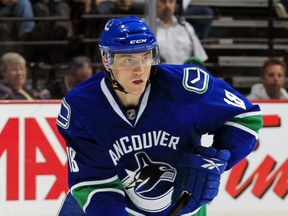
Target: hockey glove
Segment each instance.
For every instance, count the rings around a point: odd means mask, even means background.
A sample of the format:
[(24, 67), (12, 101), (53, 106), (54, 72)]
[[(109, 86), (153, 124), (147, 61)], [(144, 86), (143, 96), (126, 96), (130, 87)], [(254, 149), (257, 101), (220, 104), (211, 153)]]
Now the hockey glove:
[(177, 174), (174, 185), (174, 191), (172, 197), (172, 204), (173, 206), (184, 192), (188, 192), (190, 196), (186, 201), (182, 210), (177, 214), (179, 215), (186, 214), (194, 211), (204, 204), (211, 202), (218, 193), (220, 182), (220, 176), (225, 170), (230, 154), (228, 150), (224, 150), (218, 151), (214, 148), (209, 148), (201, 146), (197, 146), (195, 152), (196, 153), (185, 153), (182, 158), (179, 165)]

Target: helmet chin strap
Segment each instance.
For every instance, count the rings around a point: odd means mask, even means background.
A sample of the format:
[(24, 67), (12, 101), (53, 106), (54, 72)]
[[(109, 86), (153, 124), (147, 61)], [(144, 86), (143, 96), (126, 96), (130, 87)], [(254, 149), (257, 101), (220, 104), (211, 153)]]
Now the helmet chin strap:
[(108, 73), (105, 73), (106, 77), (110, 80), (108, 81), (111, 81), (113, 89), (117, 90), (126, 94), (128, 94), (127, 90), (126, 92), (123, 86), (115, 79), (111, 69), (109, 69), (110, 76)]
[(104, 65), (105, 64), (107, 68), (106, 67), (106, 71), (109, 71), (110, 75), (108, 73), (104, 73), (108, 80), (111, 82), (113, 89), (117, 90), (126, 94), (128, 94), (127, 90), (126, 92), (123, 86), (115, 79), (113, 73), (112, 74), (112, 69), (113, 68), (109, 67), (107, 54), (105, 53), (104, 53), (101, 55), (105, 57), (105, 58), (104, 62), (105, 61)]
[(124, 90), (126, 89), (122, 88), (124, 87), (120, 85), (118, 81), (114, 80), (111, 79), (112, 83), (114, 86), (112, 87), (116, 90), (120, 90), (119, 91), (124, 93), (127, 94), (128, 94), (128, 92)]

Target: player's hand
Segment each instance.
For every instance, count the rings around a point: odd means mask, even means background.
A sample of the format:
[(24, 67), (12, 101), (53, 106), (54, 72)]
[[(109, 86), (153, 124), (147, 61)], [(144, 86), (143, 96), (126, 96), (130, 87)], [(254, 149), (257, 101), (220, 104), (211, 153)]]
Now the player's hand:
[(184, 154), (180, 162), (178, 169), (177, 174), (174, 185), (174, 191), (172, 197), (172, 205), (176, 205), (175, 204), (184, 191), (186, 191), (190, 194), (190, 198), (186, 202), (183, 209), (179, 213), (179, 215), (186, 214), (192, 212), (197, 209), (204, 204), (211, 202), (218, 193), (220, 182), (220, 176), (225, 170), (230, 154), (228, 150), (224, 150), (218, 151), (214, 148), (210, 148), (199, 146), (193, 153), (189, 152)]

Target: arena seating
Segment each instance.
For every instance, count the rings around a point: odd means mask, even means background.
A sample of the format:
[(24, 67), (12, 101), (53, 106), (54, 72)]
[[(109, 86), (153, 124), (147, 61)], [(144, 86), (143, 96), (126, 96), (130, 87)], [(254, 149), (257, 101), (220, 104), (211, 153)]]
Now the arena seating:
[(259, 81), (259, 76), (260, 68), (264, 60), (270, 57), (278, 57), (283, 58), (287, 56), (288, 44), (286, 23), (285, 19), (276, 16), (274, 5), (278, 0), (219, 0), (215, 1), (211, 0), (192, 0), (193, 5), (206, 5), (212, 7), (216, 13), (213, 18), (212, 27), (209, 37), (202, 42), (208, 54), (209, 58), (207, 62), (207, 68), (217, 76), (227, 80), (236, 88), (244, 93), (248, 92), (252, 84)]
[[(213, 19), (211, 31), (208, 38), (201, 40), (208, 54), (209, 58), (206, 64), (207, 69), (212, 72), (215, 76), (225, 79), (241, 91), (246, 94), (251, 85), (259, 80), (259, 69), (265, 59), (272, 56), (284, 58), (287, 56), (288, 45), (287, 32), (287, 19), (277, 17), (273, 6), (276, 0), (192, 0), (193, 5), (206, 5), (212, 7), (215, 12), (215, 16), (207, 18)], [(84, 35), (77, 35), (67, 40), (53, 41), (0, 41), (0, 50), (4, 51), (17, 51), (25, 55), (30, 63), (30, 74), (31, 82), (34, 87), (39, 87), (47, 81), (63, 75), (70, 58), (74, 55), (87, 55), (92, 59), (95, 70), (98, 70), (101, 66), (97, 45), (99, 39), (93, 34), (88, 34)], [(72, 22), (76, 23), (80, 21), (92, 26), (96, 22), (103, 21), (105, 17), (97, 15), (86, 15)], [(199, 17), (186, 16), (185, 19), (198, 19)], [(49, 18), (53, 21), (58, 18)], [(110, 16), (118, 16), (114, 14)], [(106, 18), (110, 17), (108, 14)]]

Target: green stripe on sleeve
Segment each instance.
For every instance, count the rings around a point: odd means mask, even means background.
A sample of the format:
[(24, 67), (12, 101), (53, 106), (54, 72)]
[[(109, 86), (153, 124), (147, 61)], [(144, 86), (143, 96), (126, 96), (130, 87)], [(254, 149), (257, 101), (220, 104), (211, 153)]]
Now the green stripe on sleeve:
[(263, 126), (263, 122), (262, 115), (250, 115), (252, 116), (247, 116), (239, 118), (240, 117), (236, 117), (231, 120), (231, 122), (233, 122), (239, 124), (252, 130), (258, 133), (259, 131)]

